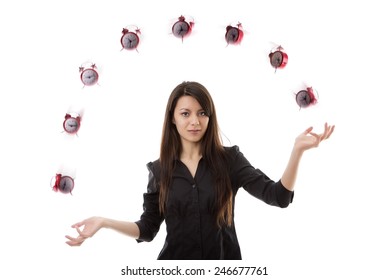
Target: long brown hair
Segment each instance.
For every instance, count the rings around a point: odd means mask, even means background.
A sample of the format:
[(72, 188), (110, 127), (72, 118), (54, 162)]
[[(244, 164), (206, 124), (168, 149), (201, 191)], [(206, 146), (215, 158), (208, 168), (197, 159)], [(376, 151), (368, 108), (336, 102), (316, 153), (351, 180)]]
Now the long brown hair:
[(202, 84), (195, 82), (183, 82), (177, 86), (172, 92), (168, 101), (165, 114), (160, 152), (160, 160), (161, 168), (159, 206), (161, 212), (164, 213), (173, 171), (175, 167), (175, 161), (180, 158), (182, 147), (180, 137), (176, 127), (173, 123), (173, 118), (174, 112), (178, 99), (183, 96), (191, 96), (196, 99), (209, 118), (208, 127), (201, 141), (201, 151), (203, 159), (206, 160), (211, 169), (214, 178), (215, 190), (215, 212), (216, 224), (219, 226), (232, 224), (232, 189), (228, 171), (227, 156), (223, 146), (219, 131), (215, 108), (211, 96), (208, 91)]

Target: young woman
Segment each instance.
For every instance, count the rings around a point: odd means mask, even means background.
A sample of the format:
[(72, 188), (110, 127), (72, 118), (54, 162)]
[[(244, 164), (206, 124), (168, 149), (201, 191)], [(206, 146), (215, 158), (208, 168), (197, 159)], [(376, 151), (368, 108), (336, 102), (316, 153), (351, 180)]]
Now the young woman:
[(236, 146), (224, 147), (221, 142), (214, 104), (208, 90), (202, 85), (196, 82), (184, 82), (176, 87), (171, 93), (166, 109), (159, 160), (146, 164), (149, 170), (149, 179), (147, 191), (144, 195), (144, 211), (138, 222), (120, 221), (102, 217), (92, 217), (71, 226), (78, 231), (78, 237), (66, 236), (68, 246), (78, 246), (102, 228), (109, 228), (128, 235), (140, 242), (153, 240), (159, 230), (161, 223), (165, 220), (167, 233), (165, 243), (157, 259), (242, 259), (234, 224), (234, 202), (237, 191), (241, 188), (268, 204), (283, 208), (293, 201), (293, 192), (299, 163), (304, 151), (319, 146), (320, 142), (329, 138), (334, 130), (334, 126), (325, 125), (323, 134), (315, 134), (310, 127), (297, 137), (286, 168), (280, 180), (274, 182), (261, 171), (253, 167)]

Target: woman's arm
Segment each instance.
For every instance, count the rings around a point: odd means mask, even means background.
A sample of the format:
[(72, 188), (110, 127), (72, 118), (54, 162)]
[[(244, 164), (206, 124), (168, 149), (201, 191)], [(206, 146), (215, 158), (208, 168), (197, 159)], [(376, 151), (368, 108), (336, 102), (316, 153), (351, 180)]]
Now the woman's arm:
[(282, 176), (281, 181), (284, 187), (291, 191), (293, 191), (295, 183), (297, 176), (298, 169), (301, 158), (304, 152), (309, 149), (319, 146), (320, 142), (330, 137), (334, 130), (335, 126), (329, 126), (326, 122), (323, 134), (317, 134), (312, 132), (313, 128), (311, 127), (306, 130), (296, 138), (295, 143), (285, 170)]
[(134, 238), (136, 239), (139, 238), (140, 233), (139, 228), (137, 224), (133, 222), (122, 221), (101, 217), (92, 217), (71, 226), (75, 228), (79, 234), (78, 237), (72, 237), (68, 235), (64, 236), (69, 240), (66, 243), (71, 246), (79, 246), (87, 239), (91, 237), (98, 231), (102, 228), (109, 228)]

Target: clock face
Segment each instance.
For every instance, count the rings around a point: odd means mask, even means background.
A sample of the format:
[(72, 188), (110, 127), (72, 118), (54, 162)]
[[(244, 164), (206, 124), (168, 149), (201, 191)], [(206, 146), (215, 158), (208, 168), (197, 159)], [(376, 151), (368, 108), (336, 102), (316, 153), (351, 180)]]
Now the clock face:
[(284, 57), (283, 58), (283, 53), (279, 51), (277, 51), (273, 53), (270, 56), (270, 61), (272, 66), (276, 68), (280, 67), (282, 65)]
[(188, 23), (184, 21), (178, 21), (173, 25), (172, 29), (173, 35), (179, 38), (183, 38), (187, 35), (188, 35), (190, 31), (190, 27)]
[(310, 95), (308, 91), (306, 90), (302, 90), (298, 92), (296, 96), (296, 101), (300, 108), (304, 108), (308, 107), (311, 103), (312, 100)]
[(67, 193), (71, 193), (74, 187), (74, 181), (71, 177), (67, 176), (62, 176), (59, 182), (58, 188), (60, 192), (67, 194)]
[(66, 132), (73, 134), (77, 132), (79, 129), (80, 125), (80, 121), (78, 119), (71, 117), (64, 120), (63, 126)]
[(93, 69), (90, 68), (83, 70), (81, 74), (81, 80), (85, 86), (91, 86), (97, 83), (98, 79), (98, 73)]
[(124, 49), (131, 50), (136, 49), (139, 43), (139, 39), (138, 35), (132, 32), (128, 32), (123, 35), (121, 39), (121, 43)]
[(238, 28), (230, 26), (228, 26), (227, 29), (225, 36), (225, 38), (228, 44), (233, 44), (239, 42), (240, 37), (239, 39), (240, 32)]

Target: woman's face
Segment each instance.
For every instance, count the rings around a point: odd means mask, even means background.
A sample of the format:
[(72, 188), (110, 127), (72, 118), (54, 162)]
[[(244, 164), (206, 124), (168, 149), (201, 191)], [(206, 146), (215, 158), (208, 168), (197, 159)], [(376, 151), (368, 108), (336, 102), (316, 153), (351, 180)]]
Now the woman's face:
[(176, 106), (174, 110), (173, 122), (176, 126), (178, 132), (181, 138), (182, 143), (196, 143), (200, 142), (206, 131), (208, 126), (209, 118), (205, 113), (203, 109), (195, 98), (191, 96), (183, 96), (178, 99)]

